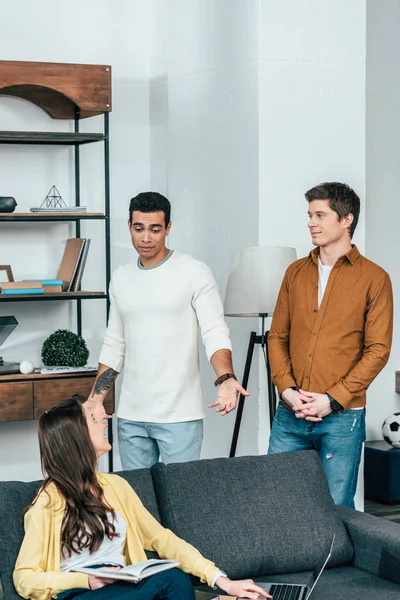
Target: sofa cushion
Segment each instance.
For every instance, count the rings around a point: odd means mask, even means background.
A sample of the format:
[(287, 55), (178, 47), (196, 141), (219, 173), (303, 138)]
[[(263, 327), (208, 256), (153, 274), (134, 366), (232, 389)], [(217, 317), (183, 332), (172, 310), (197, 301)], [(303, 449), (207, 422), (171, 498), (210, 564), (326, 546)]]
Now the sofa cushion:
[(151, 473), (149, 469), (139, 469), (137, 470), (129, 470), (117, 472), (116, 474), (122, 477), (128, 482), (138, 495), (140, 499), (149, 512), (160, 522), (160, 516)]
[(5, 600), (21, 600), (14, 587), (12, 577), (15, 563), (24, 534), (23, 522), (21, 516), (22, 509), (31, 504), (35, 497), (41, 482), (36, 481), (27, 483), (23, 482), (0, 482), (0, 579), (3, 587), (3, 591)]
[(332, 534), (336, 534), (334, 550), (330, 565), (347, 564), (353, 557), (353, 548), (344, 526), (335, 509), (318, 455), (312, 450), (264, 456), (214, 459), (178, 464), (156, 464), (151, 469), (157, 496), (162, 523), (197, 548), (233, 578), (254, 577), (267, 574), (302, 571), (314, 568), (329, 547)]

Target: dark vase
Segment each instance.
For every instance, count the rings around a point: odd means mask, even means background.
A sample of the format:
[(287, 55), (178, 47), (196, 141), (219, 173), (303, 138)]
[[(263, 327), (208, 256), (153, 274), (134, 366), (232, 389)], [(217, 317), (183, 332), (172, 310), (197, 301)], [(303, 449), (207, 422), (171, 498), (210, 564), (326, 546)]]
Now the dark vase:
[(5, 212), (10, 213), (14, 211), (17, 205), (15, 198), (11, 197), (0, 196), (0, 213)]

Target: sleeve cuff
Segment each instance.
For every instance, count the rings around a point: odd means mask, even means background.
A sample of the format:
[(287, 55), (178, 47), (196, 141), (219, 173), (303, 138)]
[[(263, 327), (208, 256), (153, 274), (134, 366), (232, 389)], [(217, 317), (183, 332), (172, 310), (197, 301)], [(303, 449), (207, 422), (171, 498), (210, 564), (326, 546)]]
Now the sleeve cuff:
[(293, 377), (289, 375), (288, 375), (276, 382), (275, 385), (277, 386), (279, 397), (281, 397), (281, 395), (286, 389), (290, 388), (294, 389), (298, 389), (298, 387)]
[(230, 350), (232, 353), (232, 344), (229, 335), (226, 336), (222, 335), (215, 339), (211, 342), (207, 342), (205, 346), (206, 354), (209, 361), (210, 361), (212, 357), (217, 351), (222, 350)]
[(341, 381), (329, 389), (325, 393), (330, 396), (337, 402), (342, 406), (343, 410), (348, 409), (351, 402), (352, 402), (353, 398), (352, 394), (345, 388), (343, 381)]
[(122, 371), (124, 364), (124, 356), (118, 357), (112, 352), (103, 347), (103, 349), (101, 350), (98, 362), (107, 366), (119, 373)]
[(224, 572), (220, 570), (217, 571), (217, 572), (210, 583), (210, 587), (214, 588), (215, 590), (216, 586), (216, 581), (217, 581), (219, 577), (227, 577), (227, 574)]

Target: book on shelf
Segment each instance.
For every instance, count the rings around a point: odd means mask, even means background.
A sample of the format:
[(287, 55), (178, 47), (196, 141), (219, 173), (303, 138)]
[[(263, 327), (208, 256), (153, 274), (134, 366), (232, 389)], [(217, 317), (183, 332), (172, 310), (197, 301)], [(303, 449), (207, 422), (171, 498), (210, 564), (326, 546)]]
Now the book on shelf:
[(67, 292), (71, 291), (73, 280), (76, 273), (80, 258), (81, 258), (85, 242), (85, 238), (71, 238), (67, 240), (66, 245), (61, 263), (56, 278), (63, 281), (63, 291)]
[(3, 289), (2, 292), (3, 295), (11, 295), (32, 294), (44, 294), (44, 290), (42, 286), (41, 288), (30, 288), (8, 289)]
[(45, 293), (59, 293), (63, 291), (63, 281), (58, 279), (42, 279), (40, 280), (24, 280), (24, 283), (32, 284), (39, 283), (42, 285)]
[(40, 374), (49, 374), (56, 375), (66, 373), (88, 372), (89, 371), (97, 371), (98, 366), (90, 366), (86, 365), (82, 367), (58, 366), (45, 366), (40, 369)]
[(47, 286), (49, 285), (44, 285), (43, 288), (45, 293), (61, 293), (63, 290), (63, 286), (61, 285), (55, 285)]
[(1, 286), (3, 290), (9, 290), (30, 289), (39, 289), (43, 288), (43, 286), (42, 282), (38, 281), (15, 281), (13, 282), (3, 282), (2, 281)]
[(87, 210), (85, 206), (69, 206), (67, 207), (64, 206), (60, 207), (55, 207), (57, 208), (49, 207), (30, 207), (30, 211), (34, 213), (85, 213)]
[(122, 568), (118, 571), (109, 571), (100, 568), (82, 567), (75, 568), (74, 571), (94, 576), (117, 580), (122, 580), (137, 583), (154, 574), (173, 568), (178, 567), (180, 563), (174, 560), (154, 559), (149, 560)]
[(25, 279), (24, 278), (23, 283), (41, 283), (44, 287), (45, 285), (49, 286), (62, 285), (63, 281), (60, 279)]
[(71, 287), (71, 291), (78, 291), (80, 290), (82, 278), (90, 246), (91, 238), (86, 238), (83, 249), (73, 281)]

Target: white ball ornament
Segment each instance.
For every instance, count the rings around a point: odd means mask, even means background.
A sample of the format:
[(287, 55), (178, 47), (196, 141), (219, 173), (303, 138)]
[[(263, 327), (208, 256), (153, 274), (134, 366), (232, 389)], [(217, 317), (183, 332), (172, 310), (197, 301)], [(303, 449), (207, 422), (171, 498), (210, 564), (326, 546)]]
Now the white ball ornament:
[(29, 374), (33, 372), (34, 371), (34, 367), (31, 361), (22, 361), (19, 366), (20, 372), (23, 374)]

